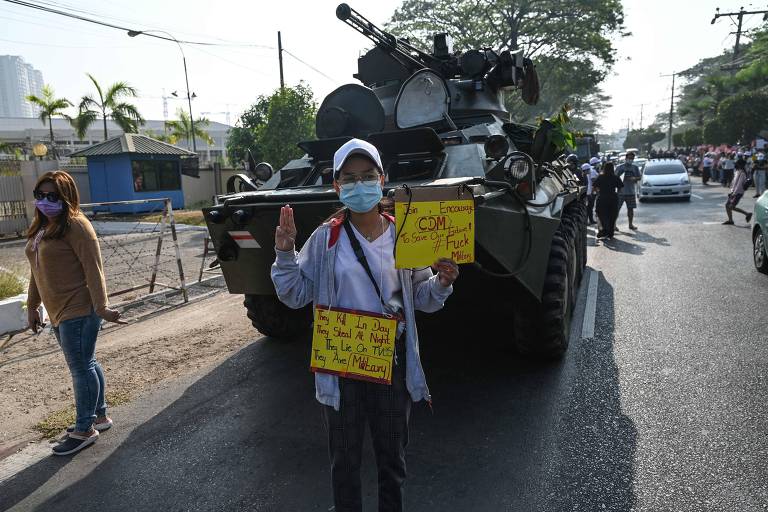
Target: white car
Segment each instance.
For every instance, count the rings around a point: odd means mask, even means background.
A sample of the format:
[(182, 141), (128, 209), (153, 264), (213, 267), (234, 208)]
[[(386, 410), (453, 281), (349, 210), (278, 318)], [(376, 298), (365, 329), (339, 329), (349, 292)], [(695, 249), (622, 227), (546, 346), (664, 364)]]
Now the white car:
[(678, 159), (652, 159), (647, 161), (643, 169), (643, 174), (640, 185), (640, 200), (663, 198), (678, 198), (690, 202), (691, 194), (691, 186), (686, 168)]

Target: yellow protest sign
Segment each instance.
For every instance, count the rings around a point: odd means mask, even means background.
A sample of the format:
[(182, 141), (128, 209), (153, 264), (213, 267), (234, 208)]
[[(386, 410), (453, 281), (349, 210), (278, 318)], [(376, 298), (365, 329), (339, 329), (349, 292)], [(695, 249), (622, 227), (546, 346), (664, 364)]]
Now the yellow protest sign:
[(395, 351), (395, 340), (398, 320), (373, 313), (359, 312), (337, 308), (318, 306), (314, 312), (312, 351), (310, 358), (310, 367), (312, 371), (333, 374), (349, 378), (387, 384), (391, 384), (393, 358)]
[(396, 268), (409, 268), (429, 266), (439, 258), (449, 258), (458, 263), (469, 263), (475, 260), (474, 230), (475, 226), (475, 205), (472, 192), (463, 186), (414, 188), (409, 190), (395, 189), (395, 215), (398, 237), (396, 242), (395, 263)]

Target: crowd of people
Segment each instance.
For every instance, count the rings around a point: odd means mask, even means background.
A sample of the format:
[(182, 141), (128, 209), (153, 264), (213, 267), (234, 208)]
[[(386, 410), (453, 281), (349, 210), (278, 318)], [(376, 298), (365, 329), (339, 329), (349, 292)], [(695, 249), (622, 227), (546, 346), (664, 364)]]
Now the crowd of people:
[[(701, 176), (703, 185), (718, 184), (729, 189), (728, 196), (725, 206), (727, 219), (723, 224), (733, 225), (733, 211), (744, 214), (747, 223), (753, 215), (737, 206), (748, 188), (754, 186), (754, 198), (758, 198), (766, 191), (768, 184), (768, 159), (763, 149), (739, 148), (728, 148), (721, 150), (709, 148), (674, 148), (670, 150), (651, 150), (647, 156), (651, 159), (679, 159), (692, 175)], [(636, 154), (629, 151), (620, 165), (607, 158), (592, 157), (588, 163), (578, 165), (578, 157), (572, 153), (566, 160), (571, 170), (587, 189), (588, 213), (588, 223), (598, 225), (597, 239), (612, 239), (617, 230), (616, 223), (621, 206), (626, 205), (629, 229), (636, 230), (634, 223), (634, 210), (636, 206), (637, 188), (642, 176), (640, 169), (633, 162)]]
[[(597, 240), (612, 239), (618, 230), (616, 223), (621, 207), (626, 205), (628, 221), (630, 230), (637, 230), (634, 220), (634, 211), (636, 204), (637, 186), (642, 176), (640, 169), (634, 164), (635, 154), (628, 151), (623, 162), (617, 166), (611, 161), (603, 162), (599, 157), (592, 157), (589, 162), (578, 166), (578, 157), (574, 154), (569, 155), (566, 160), (570, 169), (587, 189), (588, 223), (592, 225), (597, 224)], [(599, 220), (595, 221), (595, 212)]]
[(727, 220), (722, 224), (733, 225), (733, 211), (744, 214), (746, 222), (750, 222), (752, 214), (738, 207), (739, 202), (750, 186), (754, 186), (755, 192), (753, 197), (758, 199), (766, 190), (768, 167), (768, 162), (764, 149), (753, 150), (749, 148), (728, 148), (721, 151), (692, 149), (686, 152), (680, 152), (677, 156), (692, 174), (701, 176), (703, 185), (709, 186), (710, 182), (729, 188), (729, 194), (725, 205)]

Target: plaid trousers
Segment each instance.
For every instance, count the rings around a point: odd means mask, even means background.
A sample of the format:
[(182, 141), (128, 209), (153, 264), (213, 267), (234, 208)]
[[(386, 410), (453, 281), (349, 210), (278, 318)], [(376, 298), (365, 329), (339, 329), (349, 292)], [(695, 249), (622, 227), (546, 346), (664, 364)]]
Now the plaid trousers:
[(336, 512), (362, 512), (362, 498), (360, 472), (363, 444), (366, 422), (370, 429), (378, 472), (378, 511), (383, 512), (398, 512), (403, 510), (403, 495), (406, 474), (405, 450), (408, 443), (408, 423), (410, 414), (411, 400), (405, 381), (405, 351), (404, 337), (396, 342), (397, 363), (393, 366), (392, 385), (373, 383), (343, 378), (339, 379), (341, 400), (339, 412), (329, 406), (322, 406), (324, 423), (328, 434), (328, 442), (332, 476), (332, 485)]

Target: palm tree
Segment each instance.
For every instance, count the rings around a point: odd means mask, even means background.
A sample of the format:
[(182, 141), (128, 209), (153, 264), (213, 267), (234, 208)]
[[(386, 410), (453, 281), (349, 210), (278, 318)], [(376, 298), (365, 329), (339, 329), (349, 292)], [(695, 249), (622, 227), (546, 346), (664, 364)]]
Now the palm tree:
[(98, 93), (98, 100), (91, 95), (83, 96), (79, 105), (79, 113), (72, 123), (80, 140), (83, 140), (89, 128), (97, 119), (100, 114), (103, 121), (104, 140), (108, 139), (107, 118), (112, 118), (125, 133), (136, 133), (139, 125), (143, 125), (145, 121), (133, 104), (126, 102), (125, 98), (137, 98), (137, 90), (126, 82), (120, 81), (112, 84), (104, 91), (92, 75), (86, 74), (93, 83)]
[(64, 109), (73, 106), (71, 102), (65, 98), (55, 98), (54, 88), (47, 84), (42, 87), (42, 98), (35, 95), (28, 95), (26, 99), (40, 108), (40, 112), (39, 117), (43, 124), (49, 123), (50, 137), (52, 147), (55, 148), (53, 131), (52, 126), (52, 116), (59, 116), (67, 119), (71, 121), (70, 117), (64, 113)]
[[(168, 121), (165, 122), (165, 128), (168, 133), (167, 140), (173, 144), (182, 139), (187, 140), (187, 150), (191, 147), (191, 129), (190, 117), (186, 111), (179, 107), (176, 112), (178, 120)], [(203, 117), (194, 121), (194, 136), (198, 139), (205, 141), (207, 144), (211, 145), (215, 142), (204, 128), (211, 124), (209, 120)]]

